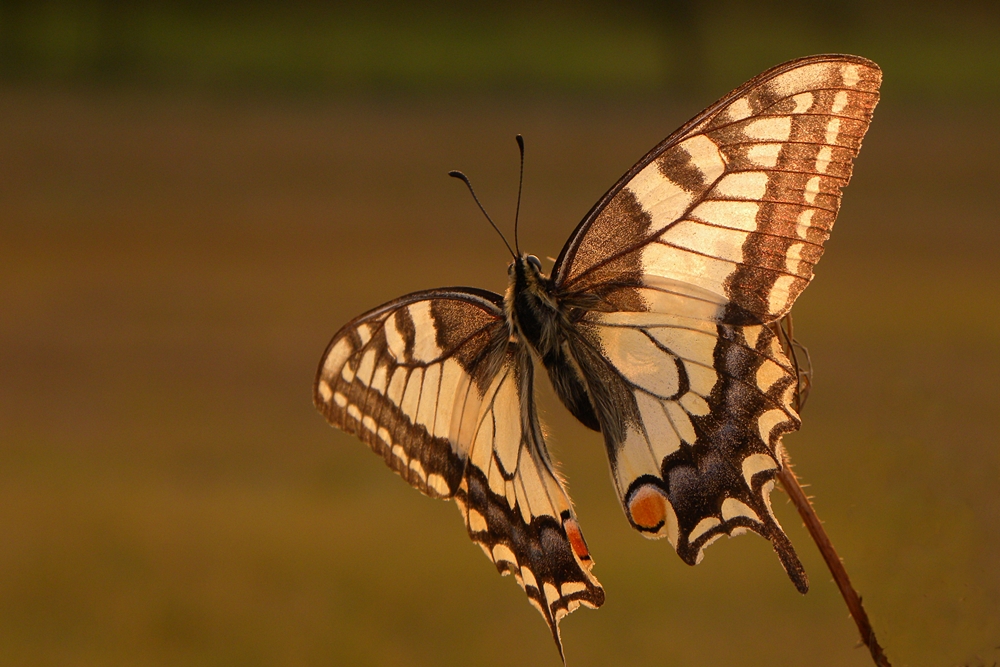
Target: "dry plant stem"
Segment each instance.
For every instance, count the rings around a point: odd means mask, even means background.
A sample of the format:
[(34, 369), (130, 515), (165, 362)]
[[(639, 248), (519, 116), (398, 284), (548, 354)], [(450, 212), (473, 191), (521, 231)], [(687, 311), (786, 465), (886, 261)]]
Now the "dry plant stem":
[(875, 664), (879, 667), (892, 667), (877, 640), (873, 629), (862, 604), (861, 598), (853, 587), (843, 564), (823, 527), (819, 518), (793, 472), (786, 453), (783, 467), (779, 475), (783, 487), (795, 505), (809, 532), (819, 549), (827, 565), (856, 624), (862, 640), (869, 650)]
[[(858, 628), (863, 643), (868, 649), (877, 667), (892, 667), (876, 638), (860, 597), (852, 586), (845, 568), (791, 467), (786, 450), (783, 454), (784, 464), (779, 477), (786, 492), (792, 500), (821, 553)], [(791, 313), (770, 325), (792, 363), (798, 383), (795, 394), (795, 409), (800, 415), (812, 385), (812, 366), (807, 349), (795, 341)], [(805, 367), (800, 365), (798, 351), (804, 355)]]

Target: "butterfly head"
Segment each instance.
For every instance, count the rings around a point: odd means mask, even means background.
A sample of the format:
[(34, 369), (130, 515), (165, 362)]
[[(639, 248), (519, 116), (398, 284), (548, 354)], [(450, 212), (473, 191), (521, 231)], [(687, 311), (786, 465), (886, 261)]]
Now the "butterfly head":
[(508, 274), (511, 286), (518, 290), (537, 290), (548, 291), (549, 276), (544, 273), (541, 262), (537, 256), (523, 253), (508, 266)]

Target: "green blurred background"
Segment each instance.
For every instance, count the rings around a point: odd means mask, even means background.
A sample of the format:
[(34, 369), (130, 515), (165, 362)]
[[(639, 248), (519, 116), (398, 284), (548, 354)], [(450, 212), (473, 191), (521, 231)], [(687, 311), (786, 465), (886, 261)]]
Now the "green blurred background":
[[(811, 349), (817, 375), (802, 430), (785, 441), (896, 665), (990, 665), (1000, 658), (1000, 307), (1000, 157), (1000, 12), (995, 3), (688, 3), (394, 3), (376, 8), (308, 3), (5, 2), (0, 13), (0, 665), (558, 665), (547, 629), (512, 579), (501, 579), (466, 535), (454, 506), (418, 495), (356, 441), (328, 427), (310, 403), (313, 371), (330, 336), (351, 316), (407, 291), (455, 283), (503, 290), (507, 253), (448, 169), (465, 169), (501, 226), (510, 229), (517, 184), (516, 132), (527, 139), (521, 246), (552, 257), (585, 211), (639, 156), (700, 109), (757, 72), (790, 58), (834, 50), (868, 56), (885, 69), (884, 93), (817, 280), (796, 305), (796, 333)], [(870, 661), (813, 544), (779, 491), (775, 507), (812, 576), (812, 592), (796, 594), (766, 542), (753, 536), (718, 543), (696, 569), (683, 565), (666, 543), (648, 543), (627, 526), (612, 489), (599, 437), (574, 424), (545, 388), (541, 405), (609, 599), (601, 610), (576, 612), (562, 623), (569, 665), (867, 665)]]

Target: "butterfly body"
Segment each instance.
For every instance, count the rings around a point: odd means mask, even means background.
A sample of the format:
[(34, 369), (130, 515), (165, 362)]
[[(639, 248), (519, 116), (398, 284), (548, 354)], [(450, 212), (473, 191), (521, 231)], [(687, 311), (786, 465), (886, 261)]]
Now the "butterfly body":
[(510, 282), (505, 298), (505, 311), (513, 336), (529, 345), (547, 371), (552, 385), (563, 404), (581, 423), (595, 431), (601, 431), (601, 426), (584, 375), (572, 352), (571, 342), (567, 335), (582, 312), (581, 306), (594, 304), (574, 304), (554, 293), (551, 279), (543, 273), (539, 260), (534, 255), (521, 255), (509, 267)]
[(323, 356), (314, 387), (314, 403), (331, 424), (362, 439), (408, 482), (426, 494), (456, 501), (469, 534), (502, 574), (513, 574), (547, 623), (560, 650), (558, 620), (579, 606), (600, 607), (605, 593), (592, 572), (593, 562), (565, 487), (550, 458), (534, 404), (535, 359), (543, 365), (559, 399), (580, 422), (603, 436), (613, 481), (629, 524), (646, 537), (667, 538), (683, 561), (694, 566), (712, 541), (751, 530), (768, 539), (793, 583), (803, 593), (808, 586), (804, 570), (771, 509), (769, 495), (783, 463), (782, 436), (800, 427), (795, 401), (799, 375), (780, 344), (777, 324), (812, 278), (877, 99), (881, 75), (875, 63), (854, 56), (830, 55), (795, 60), (767, 71), (721, 99), (655, 147), (613, 186), (578, 225), (547, 276), (535, 256), (519, 255), (508, 267), (508, 289), (503, 296), (472, 288), (445, 288), (409, 294), (353, 319), (335, 335)]

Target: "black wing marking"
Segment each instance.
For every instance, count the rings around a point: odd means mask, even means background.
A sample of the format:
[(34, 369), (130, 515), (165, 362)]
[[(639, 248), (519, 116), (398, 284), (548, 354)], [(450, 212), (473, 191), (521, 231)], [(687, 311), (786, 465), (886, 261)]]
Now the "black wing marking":
[(533, 604), (541, 611), (561, 652), (558, 621), (581, 605), (596, 607), (603, 603), (604, 591), (590, 570), (593, 564), (567, 494), (550, 461), (534, 407), (531, 358), (521, 345), (510, 341), (499, 295), (463, 287), (409, 294), (352, 320), (335, 335), (322, 359), (314, 387), (314, 403), (332, 425), (359, 437), (412, 485), (430, 496), (457, 501), (471, 538), (480, 545), (502, 574), (513, 573)]
[(612, 187), (577, 227), (552, 270), (555, 294), (570, 310), (569, 346), (598, 414), (619, 493), (632, 525), (650, 536), (668, 536), (685, 562), (697, 563), (705, 546), (722, 534), (751, 529), (770, 539), (797, 588), (808, 586), (801, 565), (770, 510), (768, 495), (781, 465), (780, 437), (800, 426), (792, 404), (795, 376), (771, 329), (810, 280), (840, 205), (840, 188), (846, 184), (877, 99), (881, 73), (875, 64), (858, 57), (833, 55), (791, 61), (765, 72), (715, 103), (653, 149)]

